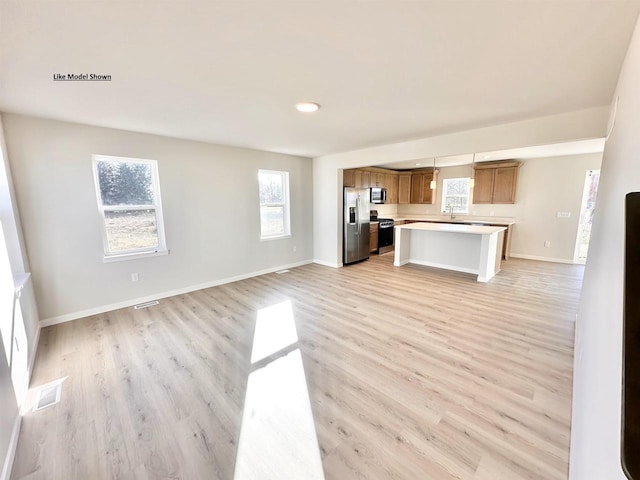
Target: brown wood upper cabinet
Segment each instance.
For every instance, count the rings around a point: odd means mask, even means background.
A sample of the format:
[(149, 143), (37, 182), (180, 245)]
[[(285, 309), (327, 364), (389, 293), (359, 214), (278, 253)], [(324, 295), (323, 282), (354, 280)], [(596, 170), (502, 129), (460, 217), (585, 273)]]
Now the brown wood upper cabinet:
[(411, 200), (411, 173), (405, 174), (398, 174), (398, 204), (409, 204)]
[(355, 188), (369, 188), (371, 185), (371, 174), (369, 171), (359, 170), (355, 170)]
[(437, 178), (437, 172), (429, 171), (423, 171), (419, 172), (413, 172), (411, 175), (411, 185), (410, 204), (433, 204), (435, 197), (430, 187), (431, 181)]
[(475, 183), (473, 197), (473, 204), (511, 204), (515, 203), (517, 186), (518, 170), (522, 162), (514, 161), (507, 161), (505, 162), (488, 162), (475, 165)]
[[(343, 187), (365, 188), (376, 187), (387, 189), (387, 198), (386, 203), (395, 204), (399, 203), (399, 177), (397, 172), (385, 169), (371, 167), (360, 169), (347, 169), (343, 170)], [(409, 190), (407, 186), (406, 202), (403, 203), (409, 203)]]
[(344, 170), (343, 171), (343, 186), (346, 187), (355, 187), (355, 170), (353, 169), (346, 169)]
[[(383, 173), (375, 173), (371, 172), (372, 180), (372, 185), (370, 186), (375, 187), (386, 188), (386, 175)], [(374, 185), (373, 179), (375, 176), (375, 183)]]
[(385, 187), (387, 190), (387, 203), (392, 204), (398, 204), (398, 175), (394, 174), (385, 174)]

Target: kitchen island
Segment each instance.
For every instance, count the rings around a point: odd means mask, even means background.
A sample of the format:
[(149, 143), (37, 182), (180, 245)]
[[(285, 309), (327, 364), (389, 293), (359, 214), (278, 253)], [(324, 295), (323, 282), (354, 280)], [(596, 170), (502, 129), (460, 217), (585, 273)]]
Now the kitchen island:
[(499, 272), (502, 258), (502, 246), (506, 227), (451, 224), (447, 223), (411, 223), (395, 227), (395, 254), (394, 265), (398, 267), (410, 263), (476, 274), (478, 282), (486, 282)]
[(432, 215), (416, 214), (402, 215), (396, 214), (391, 217), (397, 222), (411, 223), (415, 222), (446, 223), (472, 225), (503, 226), (507, 228), (504, 233), (503, 250), (503, 259), (507, 261), (510, 257), (511, 243), (513, 235), (513, 228), (515, 224), (515, 219), (507, 217), (486, 217), (463, 215), (457, 215), (452, 218), (448, 215)]

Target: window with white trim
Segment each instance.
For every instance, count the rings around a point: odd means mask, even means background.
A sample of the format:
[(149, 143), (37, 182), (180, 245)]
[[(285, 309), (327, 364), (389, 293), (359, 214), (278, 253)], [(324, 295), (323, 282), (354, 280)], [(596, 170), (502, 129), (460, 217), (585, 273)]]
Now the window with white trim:
[(93, 155), (93, 168), (98, 207), (101, 216), (105, 261), (157, 254), (167, 254), (164, 232), (157, 161), (153, 160)]
[(451, 178), (443, 180), (442, 199), (442, 211), (446, 213), (454, 212), (455, 213), (467, 214), (469, 211), (469, 177), (465, 178)]
[(289, 185), (289, 173), (282, 171), (259, 170), (258, 174), (259, 186), (260, 210), (261, 239), (265, 240), (286, 237), (291, 235), (290, 226)]

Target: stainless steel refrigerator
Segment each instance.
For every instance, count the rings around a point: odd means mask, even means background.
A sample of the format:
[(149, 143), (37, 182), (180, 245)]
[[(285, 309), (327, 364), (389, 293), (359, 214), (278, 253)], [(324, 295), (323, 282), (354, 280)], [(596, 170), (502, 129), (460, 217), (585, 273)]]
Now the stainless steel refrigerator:
[(344, 234), (343, 245), (343, 262), (345, 265), (360, 261), (369, 258), (370, 230), (370, 204), (369, 189), (363, 188), (354, 188), (344, 187), (344, 226), (343, 230)]

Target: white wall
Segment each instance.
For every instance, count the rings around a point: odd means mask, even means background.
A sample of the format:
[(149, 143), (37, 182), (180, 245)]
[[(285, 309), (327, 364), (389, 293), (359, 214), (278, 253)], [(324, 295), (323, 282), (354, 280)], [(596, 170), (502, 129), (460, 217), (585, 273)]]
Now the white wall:
[(15, 445), (11, 445), (14, 432), (14, 427), (19, 419), (19, 410), (17, 405), (11, 378), (9, 367), (5, 353), (4, 344), (1, 333), (0, 336), (0, 478), (3, 478), (2, 473), (10, 471)]
[[(600, 169), (602, 154), (582, 154), (578, 155), (521, 160), (524, 164), (519, 168), (516, 204), (470, 204), (469, 215), (485, 217), (493, 216), (514, 218), (516, 223), (513, 232), (511, 253), (516, 256), (535, 257), (541, 259), (572, 263), (573, 259), (586, 171)], [(443, 180), (449, 178), (469, 177), (471, 173), (470, 165), (440, 168), (435, 204), (429, 205), (397, 205), (397, 215), (420, 214), (441, 215)], [(555, 214), (559, 211), (570, 212), (572, 217), (558, 219)], [(551, 248), (543, 247), (546, 240), (551, 242)], [(464, 218), (463, 214), (457, 217)]]
[[(60, 317), (67, 319), (134, 300), (312, 259), (312, 165), (310, 159), (163, 137), (8, 114), (3, 114), (6, 140), (40, 314), (44, 320)], [(91, 154), (99, 154), (154, 159), (158, 161), (167, 243), (171, 255), (110, 263), (102, 263), (103, 250), (93, 182)], [(260, 229), (257, 173), (259, 168), (290, 171), (292, 238), (265, 242), (259, 241)], [(139, 281), (133, 284), (129, 278), (132, 272), (139, 272)]]
[[(23, 314), (17, 314), (18, 309), (14, 310), (15, 318), (11, 320), (12, 302), (14, 294), (12, 282), (9, 278), (9, 285), (5, 285), (2, 294), (9, 313), (2, 319), (6, 327), (4, 332), (0, 332), (0, 460), (3, 464), (0, 478), (8, 478), (16, 446), (20, 423), (18, 397), (21, 401), (25, 398), (38, 340), (38, 313), (31, 280), (25, 284), (19, 302)], [(0, 226), (1, 244), (6, 253), (0, 251), (0, 255), (7, 255), (9, 267), (13, 276), (27, 272), (29, 268), (15, 196), (3, 129), (2, 119), (0, 119)], [(15, 322), (14, 336), (20, 345), (26, 345), (13, 360), (13, 372), (9, 368), (2, 338), (3, 333), (10, 336), (12, 320)], [(9, 338), (8, 345), (14, 345), (13, 338)], [(14, 355), (19, 352), (14, 349)], [(13, 382), (20, 383), (14, 386)]]
[(640, 190), (640, 137), (638, 131), (640, 121), (640, 22), (636, 27), (619, 79), (616, 94), (619, 98), (616, 126), (605, 146), (589, 254), (586, 266), (576, 331), (570, 473), (571, 480), (620, 480), (625, 478), (620, 463), (622, 332), (623, 318), (624, 201), (626, 193)]
[(608, 115), (608, 108), (594, 108), (592, 109), (506, 124), (388, 145), (314, 158), (313, 162), (314, 208), (313, 220), (314, 224), (314, 260), (330, 265), (341, 265), (341, 209), (336, 205), (340, 198), (341, 169), (362, 167), (418, 159), (466, 154), (482, 151), (490, 151), (549, 144), (585, 139), (602, 138), (605, 134)]
[[(600, 169), (602, 157), (601, 153), (566, 157), (545, 158), (525, 161), (520, 170), (515, 217), (516, 221), (511, 250), (512, 254), (572, 262), (574, 256), (586, 171)], [(496, 205), (474, 205), (474, 209), (481, 215), (485, 215), (488, 210), (498, 210), (491, 207), (504, 207)], [(558, 211), (571, 213), (571, 218), (557, 218)], [(551, 248), (543, 247), (546, 240), (551, 242)]]
[(4, 229), (4, 233), (12, 269), (14, 274), (29, 272), (29, 265), (25, 250), (18, 207), (16, 202), (11, 170), (7, 153), (2, 119), (0, 116), (0, 154), (1, 158), (0, 167), (0, 220)]
[[(0, 222), (4, 236), (12, 272), (14, 276), (28, 272), (30, 267), (23, 236), (21, 221), (16, 199), (11, 169), (6, 147), (3, 122), (1, 117), (0, 120)], [(25, 329), (28, 341), (28, 354), (30, 359), (35, 351), (37, 338), (39, 317), (37, 306), (34, 296), (33, 283), (29, 280), (24, 286), (20, 301), (22, 308)]]

